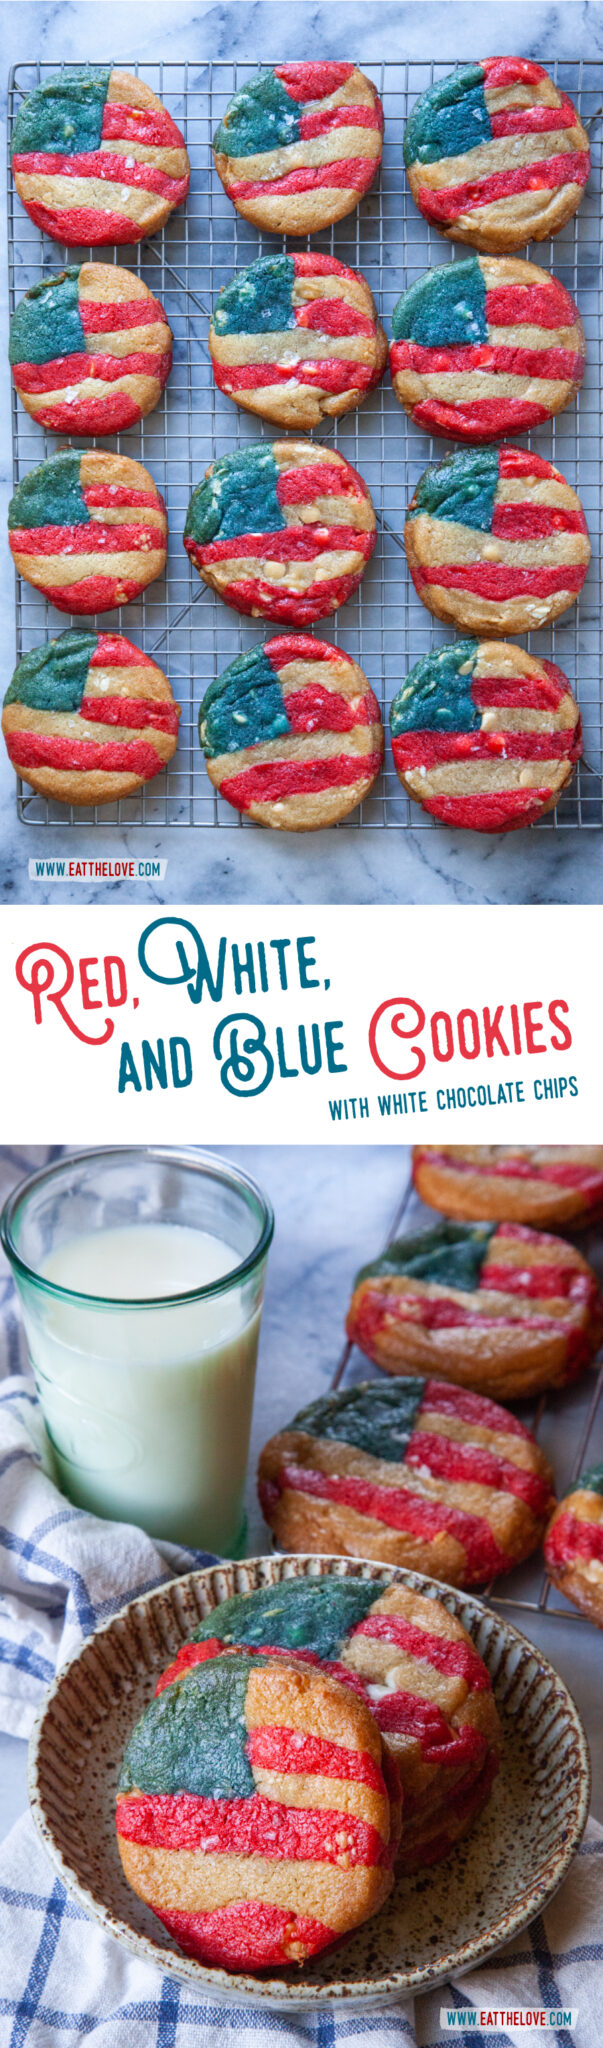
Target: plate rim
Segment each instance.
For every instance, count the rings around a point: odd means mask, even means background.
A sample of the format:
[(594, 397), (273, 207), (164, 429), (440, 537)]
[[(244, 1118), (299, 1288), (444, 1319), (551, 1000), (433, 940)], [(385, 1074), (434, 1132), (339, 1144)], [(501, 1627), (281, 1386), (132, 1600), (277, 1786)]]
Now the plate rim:
[[(591, 1764), (589, 1746), (579, 1709), (563, 1677), (528, 1637), (472, 1592), (389, 1563), (319, 1552), (285, 1552), (217, 1562), (167, 1579), (128, 1601), (89, 1633), (59, 1668), (37, 1711), (28, 1745), (27, 1784), (31, 1816), (45, 1851), (69, 1893), (92, 1920), (139, 1959), (218, 1999), (275, 2010), (311, 2011), (343, 2001), (348, 2009), (380, 2005), (434, 1989), (454, 1975), (462, 1976), (499, 1950), (549, 1904), (569, 1871), (587, 1824), (591, 1795)], [(395, 1970), (364, 1982), (337, 1976), (325, 1985), (303, 1979), (290, 1983), (280, 1977), (233, 1972), (197, 1961), (174, 1949), (159, 1947), (150, 1936), (128, 1926), (111, 1907), (94, 1897), (66, 1860), (44, 1808), (39, 1779), (48, 1716), (69, 1675), (97, 1639), (110, 1633), (134, 1610), (147, 1610), (176, 1587), (182, 1592), (209, 1584), (222, 1572), (250, 1573), (262, 1583), (278, 1583), (285, 1577), (322, 1576), (313, 1566), (327, 1568), (327, 1575), (351, 1576), (359, 1571), (368, 1579), (386, 1574), (392, 1583), (401, 1583), (425, 1597), (438, 1599), (461, 1621), (463, 1608), (478, 1625), (482, 1615), (495, 1625), (503, 1641), (529, 1653), (566, 1709), (577, 1744), (580, 1767), (575, 1809), (565, 1839), (553, 1853), (555, 1867), (549, 1876), (531, 1880), (505, 1918), (505, 1931), (497, 1938), (495, 1928), (467, 1939), (447, 1958), (444, 1970), (438, 1961)], [(333, 1955), (346, 1956), (344, 1943)]]

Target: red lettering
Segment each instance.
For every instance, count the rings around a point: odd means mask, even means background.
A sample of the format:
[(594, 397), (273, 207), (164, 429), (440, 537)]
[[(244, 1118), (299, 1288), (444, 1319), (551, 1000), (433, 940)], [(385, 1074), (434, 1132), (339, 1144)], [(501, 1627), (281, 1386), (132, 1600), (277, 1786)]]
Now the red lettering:
[[(415, 1061), (414, 1067), (404, 1070), (394, 1069), (383, 1061), (377, 1046), (377, 1033), (380, 1022), (389, 1010), (394, 1012), (389, 1021), (391, 1031), (399, 1040), (409, 1040), (422, 1031), (426, 1023), (425, 1013), (420, 1004), (408, 997), (385, 1000), (374, 1013), (369, 1026), (369, 1047), (373, 1061), (388, 1078), (403, 1080), (416, 1079), (425, 1067), (425, 1052), (415, 1043), (410, 1048)], [(408, 1012), (413, 1014), (408, 1018)]]
[[(481, 1046), (479, 1024), (477, 1014), (472, 1009), (465, 1009), (458, 1014), (457, 1023), (460, 1050), (463, 1057), (468, 1060), (473, 1060), (479, 1056)], [(470, 1025), (471, 1035), (471, 1043), (469, 1043), (467, 1030)]]
[(556, 999), (548, 1005), (548, 1013), (550, 1022), (557, 1027), (558, 1036), (552, 1035), (551, 1044), (556, 1051), (568, 1050), (572, 1044), (572, 1035), (569, 1027), (564, 1024), (558, 1014), (561, 1010), (566, 1016), (569, 1012), (569, 1006), (564, 999)]
[(521, 1034), (520, 1029), (518, 1009), (516, 1004), (511, 1004), (511, 1015), (513, 1038), (513, 1045), (516, 1053), (520, 1054), (522, 1050)]
[(92, 975), (89, 970), (98, 965), (98, 959), (94, 957), (80, 959), (79, 968), (83, 1007), (87, 1010), (102, 1008), (102, 1003), (100, 999), (93, 999), (90, 991), (94, 988), (98, 989), (100, 985), (98, 977)]
[(545, 1042), (542, 1038), (538, 1039), (536, 1034), (543, 1031), (542, 1023), (534, 1017), (534, 1012), (541, 1011), (543, 1007), (542, 1002), (532, 1002), (523, 1004), (523, 1011), (526, 1035), (526, 1049), (529, 1054), (540, 1054), (547, 1050)]
[(127, 1001), (127, 982), (125, 966), (123, 960), (118, 956), (105, 956), (103, 960), (103, 967), (107, 1002), (110, 1007), (119, 1007)]
[[(442, 1063), (446, 1063), (453, 1057), (454, 1045), (452, 1022), (449, 1014), (442, 1010), (433, 1014), (431, 1021), (431, 1030), (432, 1044), (435, 1057)], [(440, 1044), (440, 1026), (443, 1026), (443, 1045)]]
[(495, 1047), (501, 1050), (504, 1056), (509, 1057), (509, 1048), (502, 1034), (500, 1027), (500, 1022), (503, 1012), (503, 1006), (501, 1003), (492, 1014), (490, 1008), (486, 1006), (483, 1011), (483, 1022), (486, 1054), (490, 1058), (494, 1056)]

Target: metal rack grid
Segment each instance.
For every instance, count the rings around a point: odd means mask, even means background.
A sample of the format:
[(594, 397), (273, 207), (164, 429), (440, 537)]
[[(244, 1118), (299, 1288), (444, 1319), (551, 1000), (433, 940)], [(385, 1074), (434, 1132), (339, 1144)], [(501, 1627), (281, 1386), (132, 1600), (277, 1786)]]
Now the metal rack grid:
[[(184, 553), (181, 539), (189, 496), (211, 458), (277, 430), (244, 413), (215, 388), (207, 344), (208, 320), (217, 292), (237, 268), (283, 244), (282, 239), (260, 234), (236, 214), (214, 172), (209, 144), (230, 97), (256, 67), (218, 61), (206, 64), (160, 63), (134, 67), (163, 100), (185, 133), (192, 165), (191, 196), (158, 236), (134, 249), (63, 251), (35, 228), (19, 202), (8, 167), (9, 309), (30, 285), (67, 262), (102, 255), (134, 269), (163, 301), (175, 336), (174, 370), (163, 402), (137, 427), (100, 443), (143, 460), (167, 499), (170, 527), (168, 574), (122, 611), (103, 615), (102, 625), (133, 637), (165, 668), (183, 708), (178, 749), (170, 767), (134, 797), (96, 809), (74, 811), (18, 786), (18, 814), (27, 824), (189, 825), (244, 829), (250, 825), (211, 789), (197, 737), (198, 706), (207, 684), (236, 654), (262, 637), (262, 625), (239, 617), (203, 586)], [(548, 66), (560, 87), (572, 96), (591, 135), (594, 166), (580, 210), (555, 240), (527, 252), (552, 269), (577, 299), (587, 335), (588, 366), (578, 401), (534, 436), (539, 452), (555, 461), (582, 497), (593, 545), (593, 562), (580, 600), (550, 630), (537, 634), (533, 650), (558, 662), (580, 694), (586, 749), (566, 796), (534, 829), (554, 830), (603, 826), (602, 731), (603, 630), (598, 603), (603, 492), (600, 403), (603, 324), (601, 111), (603, 64), (594, 61), (556, 62)], [(358, 411), (320, 427), (317, 438), (330, 441), (362, 472), (374, 498), (379, 532), (377, 548), (356, 596), (327, 623), (326, 631), (361, 663), (386, 714), (401, 678), (418, 657), (450, 636), (424, 609), (407, 571), (402, 535), (406, 507), (423, 467), (452, 447), (416, 429), (398, 405), (387, 375)], [(403, 167), (402, 138), (406, 116), (417, 95), (450, 67), (414, 62), (366, 64), (385, 105), (385, 144), (380, 184), (351, 215), (312, 242), (365, 274), (389, 333), (393, 308), (400, 292), (427, 268), (460, 253), (430, 229), (412, 202)], [(385, 768), (372, 794), (337, 830), (369, 826), (437, 829), (436, 823), (406, 797), (395, 774), (388, 738)], [(17, 658), (67, 625), (68, 620), (17, 577), (16, 604)], [(46, 434), (29, 418), (13, 394), (14, 481), (59, 447), (91, 444)], [(31, 63), (15, 66), (9, 83), (9, 131), (21, 100), (57, 66)]]
[[(523, 1422), (533, 1431), (554, 1469), (556, 1493), (561, 1497), (589, 1464), (603, 1461), (603, 1360), (595, 1371), (561, 1392), (544, 1394), (536, 1403), (512, 1403), (514, 1411), (519, 1405)], [(498, 1581), (490, 1582), (481, 1596), (497, 1608), (519, 1610), (527, 1615), (543, 1613), (557, 1621), (574, 1621), (588, 1627), (587, 1617), (558, 1593), (547, 1576), (542, 1555), (537, 1556), (504, 1577), (504, 1593), (498, 1592)], [(435, 1214), (420, 1201), (409, 1177), (396, 1208), (386, 1240), (387, 1246), (408, 1229), (435, 1223)], [(379, 1371), (354, 1345), (346, 1341), (330, 1383), (331, 1390), (372, 1378), (379, 1381)], [(581, 1248), (603, 1283), (603, 1243), (599, 1229), (581, 1237)]]

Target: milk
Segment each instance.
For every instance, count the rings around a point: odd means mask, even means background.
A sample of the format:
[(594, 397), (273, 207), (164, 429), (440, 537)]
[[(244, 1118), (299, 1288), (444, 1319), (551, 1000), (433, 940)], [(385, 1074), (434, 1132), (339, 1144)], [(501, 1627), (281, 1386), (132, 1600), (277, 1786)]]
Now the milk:
[(149, 1221), (72, 1236), (54, 1249), (41, 1266), (41, 1279), (102, 1300), (89, 1302), (45, 1293), (43, 1314), (32, 1315), (25, 1298), (23, 1306), (30, 1350), (61, 1485), (73, 1502), (109, 1518), (136, 1522), (152, 1535), (229, 1554), (239, 1543), (261, 1306), (256, 1287), (249, 1279), (209, 1298), (162, 1306), (158, 1298), (209, 1285), (238, 1267), (241, 1256), (224, 1239), (185, 1225)]

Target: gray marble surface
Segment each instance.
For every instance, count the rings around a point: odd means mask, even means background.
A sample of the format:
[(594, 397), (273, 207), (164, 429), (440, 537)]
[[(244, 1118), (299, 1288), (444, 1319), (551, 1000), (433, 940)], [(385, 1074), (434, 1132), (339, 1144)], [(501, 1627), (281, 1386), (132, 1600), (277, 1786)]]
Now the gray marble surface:
[[(261, 1338), (248, 1484), (249, 1555), (267, 1549), (267, 1533), (256, 1503), (254, 1475), (259, 1451), (267, 1437), (290, 1420), (296, 1409), (327, 1389), (342, 1350), (344, 1317), (355, 1272), (385, 1242), (408, 1177), (408, 1148), (302, 1148), (248, 1147), (228, 1153), (263, 1185), (275, 1208), (276, 1230), (270, 1257)], [(593, 1763), (593, 1811), (603, 1822), (603, 1723), (600, 1712), (603, 1677), (603, 1635), (570, 1613), (562, 1620), (505, 1604), (504, 1615), (533, 1640), (564, 1676), (581, 1710), (590, 1739)], [(588, 1378), (583, 1386), (550, 1401), (540, 1439), (555, 1467), (560, 1490), (567, 1485), (591, 1390)], [(0, 1839), (26, 1805), (25, 1743), (0, 1736)], [(539, 1564), (518, 1571), (500, 1587), (506, 1597), (522, 1603), (537, 1595), (541, 1577)], [(368, 1362), (353, 1353), (347, 1379), (372, 1375)], [(430, 1217), (417, 1202), (407, 1214), (405, 1227)], [(592, 1458), (603, 1456), (603, 1411), (598, 1436), (591, 1441)], [(603, 1246), (588, 1247), (603, 1277)]]
[[(436, 830), (334, 832), (299, 838), (252, 830), (225, 833), (214, 830), (115, 828), (24, 828), (15, 815), (13, 775), (3, 755), (0, 767), (0, 900), (84, 900), (80, 884), (31, 884), (27, 872), (27, 858), (68, 853), (87, 856), (169, 856), (166, 885), (127, 884), (128, 899), (147, 903), (159, 894), (172, 901), (362, 902), (601, 901), (601, 834), (597, 832), (521, 833), (504, 841)], [(32, 4), (0, 6), (3, 97), (10, 64), (40, 56), (47, 61), (112, 58), (121, 62), (216, 58), (258, 61), (320, 52), (327, 57), (348, 52), (370, 65), (381, 52), (390, 59), (431, 56), (453, 64), (460, 56), (513, 51), (543, 59), (603, 56), (603, 9), (600, 4), (520, 5), (520, 1), (458, 4), (449, 1), (377, 0), (369, 10), (358, 0), (304, 0), (257, 0), (257, 4), (199, 4), (199, 0), (174, 0), (167, 8), (156, 0), (130, 0), (130, 5)], [(4, 664), (9, 675), (13, 665), (13, 580), (7, 551), (3, 547), (0, 564)], [(6, 377), (0, 391), (0, 487), (8, 492), (10, 472), (9, 391)], [(0, 309), (5, 316), (5, 260), (0, 254)], [(90, 899), (106, 901), (108, 884), (87, 888)], [(117, 900), (127, 900), (121, 884), (113, 884)]]

